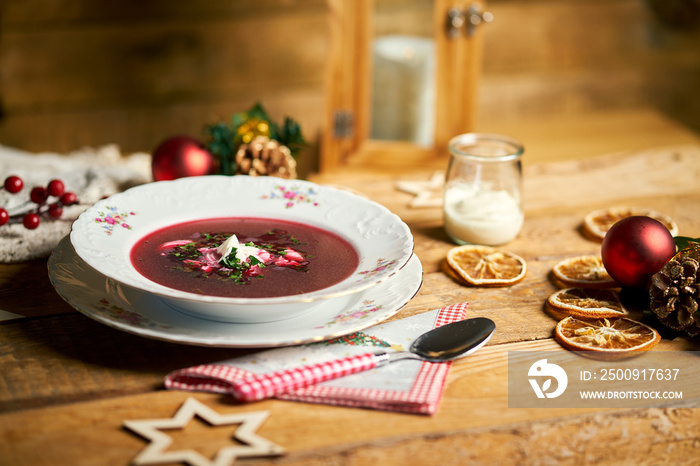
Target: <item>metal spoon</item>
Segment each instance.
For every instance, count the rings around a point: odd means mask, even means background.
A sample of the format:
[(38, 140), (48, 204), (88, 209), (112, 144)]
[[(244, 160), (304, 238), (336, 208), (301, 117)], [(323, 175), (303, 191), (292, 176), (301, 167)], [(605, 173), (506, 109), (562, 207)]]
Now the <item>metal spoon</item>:
[(337, 378), (375, 368), (401, 359), (415, 359), (433, 362), (443, 362), (467, 355), (486, 345), (495, 330), (495, 323), (488, 318), (478, 317), (451, 323), (429, 331), (419, 336), (412, 344), (408, 351), (368, 353), (287, 370), (264, 374), (257, 374), (248, 378), (237, 380), (230, 383), (232, 394), (241, 401), (254, 401), (272, 397), (278, 394)]

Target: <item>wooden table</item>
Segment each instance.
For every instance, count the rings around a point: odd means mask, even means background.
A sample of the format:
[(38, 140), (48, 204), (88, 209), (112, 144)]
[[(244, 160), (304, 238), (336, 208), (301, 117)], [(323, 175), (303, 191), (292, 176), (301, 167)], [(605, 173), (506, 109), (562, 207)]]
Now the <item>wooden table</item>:
[[(346, 185), (389, 207), (409, 224), (415, 237), (416, 252), (424, 267), (424, 283), (419, 293), (396, 317), (403, 317), (462, 301), (470, 301), (469, 314), (491, 317), (498, 329), (490, 344), (471, 357), (453, 363), (440, 411), (431, 417), (270, 400), (243, 406), (219, 395), (162, 390), (163, 376), (174, 369), (238, 356), (242, 350), (198, 348), (150, 340), (120, 332), (94, 322), (64, 303), (49, 284), (45, 260), (0, 266), (0, 310), (23, 316), (0, 325), (0, 464), (17, 465), (127, 465), (148, 443), (122, 427), (123, 420), (170, 418), (189, 396), (224, 414), (269, 411), (270, 416), (257, 433), (288, 450), (279, 458), (238, 459), (239, 464), (309, 465), (404, 464), (447, 464), (632, 463), (695, 464), (700, 415), (697, 405), (680, 404), (629, 409), (508, 409), (507, 394), (507, 352), (521, 349), (563, 351), (551, 336), (556, 320), (543, 311), (545, 298), (557, 288), (549, 279), (551, 267), (562, 258), (599, 252), (600, 244), (584, 238), (580, 230), (582, 217), (591, 210), (616, 205), (644, 206), (668, 214), (678, 222), (682, 236), (700, 236), (700, 139), (659, 117), (653, 125), (645, 125), (646, 131), (658, 130), (659, 140), (682, 145), (638, 147), (614, 155), (542, 164), (527, 162), (525, 174), (526, 223), (519, 237), (505, 247), (527, 259), (529, 270), (524, 282), (503, 290), (459, 286), (439, 269), (446, 252), (453, 246), (443, 232), (440, 208), (409, 208), (410, 195), (395, 190), (396, 180), (427, 180), (434, 169), (444, 168), (444, 160), (430, 161), (400, 172), (385, 172), (358, 164), (340, 173), (314, 177), (318, 182)], [(208, 456), (231, 443), (231, 426), (217, 427), (194, 421), (185, 429), (167, 432), (175, 439), (173, 449), (193, 448)], [(684, 338), (662, 341), (658, 349), (698, 350), (698, 346)], [(590, 135), (585, 130), (577, 135), (584, 146)], [(571, 129), (573, 146), (577, 145), (576, 128)], [(622, 149), (612, 144), (611, 153)]]

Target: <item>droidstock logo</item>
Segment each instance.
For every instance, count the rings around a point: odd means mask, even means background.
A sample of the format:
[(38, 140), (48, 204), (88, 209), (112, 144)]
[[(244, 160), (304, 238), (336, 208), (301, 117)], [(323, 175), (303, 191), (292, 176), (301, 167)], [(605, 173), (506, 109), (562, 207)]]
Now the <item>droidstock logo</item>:
[[(547, 359), (542, 359), (535, 362), (530, 368), (528, 372), (529, 379), (528, 380), (538, 398), (555, 398), (561, 395), (566, 389), (568, 382), (568, 378), (566, 373), (559, 365), (547, 362)], [(556, 388), (551, 391), (553, 378), (557, 383)], [(542, 380), (542, 385), (538, 382)]]

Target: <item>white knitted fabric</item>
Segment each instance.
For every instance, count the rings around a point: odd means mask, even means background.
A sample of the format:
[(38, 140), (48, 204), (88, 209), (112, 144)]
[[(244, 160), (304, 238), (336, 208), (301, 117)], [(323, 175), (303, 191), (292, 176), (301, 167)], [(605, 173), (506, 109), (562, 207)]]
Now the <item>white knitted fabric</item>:
[(24, 188), (18, 194), (11, 194), (4, 190), (0, 190), (0, 205), (13, 214), (21, 204), (28, 200), (31, 189), (36, 186), (46, 186), (51, 179), (61, 179), (65, 184), (66, 190), (75, 193), (80, 201), (79, 205), (65, 207), (62, 217), (56, 221), (42, 218), (39, 227), (33, 230), (28, 230), (20, 223), (0, 226), (0, 262), (10, 263), (24, 261), (48, 256), (61, 239), (69, 233), (73, 222), (81, 212), (99, 199), (136, 185), (151, 181), (151, 160), (149, 154), (141, 153), (123, 156), (117, 146), (111, 145), (98, 148), (87, 148), (67, 154), (31, 153), (0, 145), (0, 184), (10, 175), (17, 175), (24, 180)]

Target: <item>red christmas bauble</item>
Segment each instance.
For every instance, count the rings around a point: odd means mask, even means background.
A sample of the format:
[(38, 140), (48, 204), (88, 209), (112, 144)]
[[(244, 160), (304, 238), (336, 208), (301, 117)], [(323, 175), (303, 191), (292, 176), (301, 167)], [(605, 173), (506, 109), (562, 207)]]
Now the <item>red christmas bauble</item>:
[(672, 257), (676, 251), (674, 240), (668, 229), (658, 221), (649, 217), (641, 216), (632, 216), (620, 220), (611, 227), (604, 237), (601, 250), (603, 263), (610, 276), (622, 286), (635, 287), (647, 286), (652, 276), (660, 270)]
[(188, 136), (176, 136), (164, 140), (152, 153), (152, 174), (155, 181), (171, 180), (184, 177), (210, 175), (216, 173), (216, 161), (213, 155), (197, 140)]

